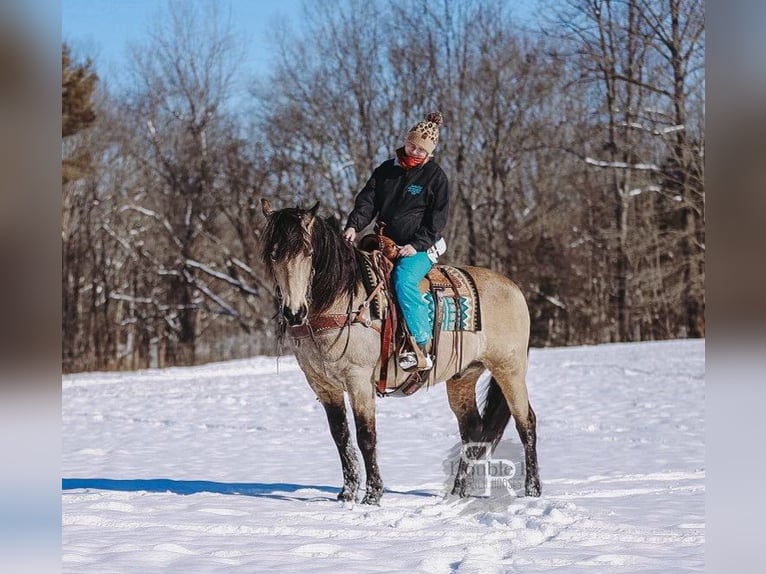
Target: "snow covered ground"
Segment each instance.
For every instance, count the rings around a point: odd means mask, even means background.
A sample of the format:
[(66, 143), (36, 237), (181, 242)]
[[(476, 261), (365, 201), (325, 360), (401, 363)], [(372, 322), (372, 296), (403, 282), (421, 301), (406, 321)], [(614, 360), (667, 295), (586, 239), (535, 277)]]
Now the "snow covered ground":
[[(648, 573), (703, 572), (705, 539), (704, 340), (532, 350), (528, 385), (538, 420), (538, 449), (543, 496), (538, 499), (499, 495), (461, 500), (445, 496), (449, 456), (460, 439), (442, 385), (403, 399), (389, 398), (378, 401), (379, 462), (386, 489), (380, 508), (336, 502), (341, 480), (340, 466), (324, 414), (292, 357), (263, 357), (196, 367), (121, 373), (95, 373), (66, 376), (63, 381), (63, 572), (113, 573), (196, 572), (463, 572)], [(511, 423), (501, 445), (507, 453), (518, 449), (518, 438)]]

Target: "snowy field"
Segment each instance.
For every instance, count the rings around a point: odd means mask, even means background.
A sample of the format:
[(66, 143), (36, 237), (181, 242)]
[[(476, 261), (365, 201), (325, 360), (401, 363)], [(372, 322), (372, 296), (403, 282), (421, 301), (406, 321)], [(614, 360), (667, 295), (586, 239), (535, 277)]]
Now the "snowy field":
[[(315, 400), (293, 358), (258, 358), (196, 367), (121, 373), (96, 373), (67, 376), (63, 379), (62, 562), (64, 572), (133, 573), (283, 572), (522, 573), (648, 573), (703, 572), (705, 539), (704, 340), (532, 350), (528, 380), (531, 400), (538, 416), (538, 448), (543, 497), (536, 499), (504, 495), (459, 500), (445, 495), (450, 453), (459, 441), (456, 422), (447, 404), (444, 384), (409, 397), (380, 399), (378, 411), (379, 462), (386, 489), (380, 507), (338, 503), (340, 466), (321, 405)], [(512, 452), (519, 441), (511, 423), (500, 446)]]

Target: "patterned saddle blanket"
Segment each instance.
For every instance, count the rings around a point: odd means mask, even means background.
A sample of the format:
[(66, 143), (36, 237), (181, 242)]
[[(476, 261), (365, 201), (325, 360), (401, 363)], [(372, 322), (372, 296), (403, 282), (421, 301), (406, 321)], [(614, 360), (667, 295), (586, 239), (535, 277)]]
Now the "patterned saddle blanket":
[[(479, 298), (474, 279), (465, 269), (444, 265), (435, 265), (418, 285), (429, 310), (429, 319), (432, 329), (436, 313), (436, 298), (441, 302), (441, 331), (481, 331), (481, 312)], [(381, 292), (371, 301), (371, 318), (379, 319), (383, 316), (387, 303), (385, 295)], [(377, 285), (378, 278), (371, 265), (367, 265), (363, 277), (367, 292), (371, 293)]]
[(466, 270), (456, 267), (444, 265), (435, 265), (419, 285), (421, 292), (429, 307), (429, 318), (432, 328), (436, 316), (435, 298), (441, 302), (441, 323), (440, 327), (442, 331), (481, 331), (481, 314), (479, 297), (474, 280)]

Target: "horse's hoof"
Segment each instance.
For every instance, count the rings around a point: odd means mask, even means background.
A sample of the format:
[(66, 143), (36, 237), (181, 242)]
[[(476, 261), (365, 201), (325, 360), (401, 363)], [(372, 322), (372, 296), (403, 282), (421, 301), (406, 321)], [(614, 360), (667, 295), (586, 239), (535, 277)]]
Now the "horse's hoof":
[(369, 493), (362, 499), (361, 504), (370, 505), (374, 505), (379, 506), (380, 502), (381, 494), (379, 493)]
[(525, 487), (525, 495), (532, 497), (541, 497), (541, 486), (538, 480), (534, 482), (527, 484)]
[(344, 487), (338, 495), (337, 500), (346, 502), (355, 500), (355, 492), (351, 490)]
[(465, 498), (466, 496), (465, 488), (464, 487), (460, 487), (456, 486), (454, 486), (451, 492), (451, 495), (456, 495), (460, 497), (461, 498)]

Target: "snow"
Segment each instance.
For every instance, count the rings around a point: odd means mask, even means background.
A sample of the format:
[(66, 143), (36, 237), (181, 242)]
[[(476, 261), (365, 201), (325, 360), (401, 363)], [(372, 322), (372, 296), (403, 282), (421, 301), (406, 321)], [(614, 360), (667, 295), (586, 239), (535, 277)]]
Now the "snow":
[[(379, 508), (335, 501), (341, 482), (340, 466), (321, 406), (314, 398), (293, 357), (261, 357), (189, 368), (70, 375), (63, 378), (63, 418), (62, 563), (64, 572), (385, 572), (662, 573), (703, 571), (705, 531), (704, 340), (689, 340), (531, 350), (528, 386), (538, 420), (538, 449), (543, 495), (538, 499), (495, 492), (490, 497), (462, 499), (446, 495), (449, 463), (459, 441), (456, 422), (448, 406), (444, 385), (422, 390), (412, 397), (380, 399), (378, 410), (378, 456), (386, 490)], [(519, 452), (518, 438), (511, 423), (497, 452)]]

